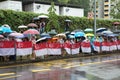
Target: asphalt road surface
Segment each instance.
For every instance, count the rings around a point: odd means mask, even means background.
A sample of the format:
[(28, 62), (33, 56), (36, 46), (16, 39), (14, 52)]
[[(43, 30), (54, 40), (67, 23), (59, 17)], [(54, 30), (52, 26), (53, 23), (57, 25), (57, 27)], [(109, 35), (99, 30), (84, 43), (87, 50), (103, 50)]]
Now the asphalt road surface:
[(16, 65), (0, 67), (0, 80), (120, 80), (120, 54), (109, 54), (111, 55), (101, 56), (87, 57), (79, 58), (75, 58), (59, 60), (50, 61), (35, 63), (26, 64)]

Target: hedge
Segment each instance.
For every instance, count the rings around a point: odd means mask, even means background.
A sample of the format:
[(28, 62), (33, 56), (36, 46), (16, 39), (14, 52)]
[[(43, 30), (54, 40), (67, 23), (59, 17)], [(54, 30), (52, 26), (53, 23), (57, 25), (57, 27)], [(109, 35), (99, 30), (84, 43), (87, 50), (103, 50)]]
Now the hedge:
[[(37, 16), (41, 14), (38, 14), (30, 12), (20, 12), (9, 10), (0, 10), (0, 26), (4, 24), (6, 24), (10, 25), (12, 29), (18, 31), (18, 27), (17, 29), (18, 26), (23, 24), (26, 25), (31, 22), (32, 19)], [(86, 18), (87, 17), (81, 17), (83, 18), (78, 17), (64, 16), (58, 16), (59, 22), (58, 24), (60, 25), (60, 32), (63, 32), (65, 27), (65, 21), (66, 19), (70, 19), (72, 21), (71, 24), (70, 28), (71, 30), (78, 29), (93, 28), (94, 24), (94, 20), (92, 18), (91, 20)], [(108, 28), (113, 29), (113, 25), (114, 26), (112, 23), (116, 21), (120, 21), (120, 20), (112, 20), (112, 19), (110, 20), (106, 19), (108, 20), (102, 19), (97, 19), (96, 23), (97, 22), (96, 28), (97, 26), (97, 28), (101, 27), (105, 27)]]

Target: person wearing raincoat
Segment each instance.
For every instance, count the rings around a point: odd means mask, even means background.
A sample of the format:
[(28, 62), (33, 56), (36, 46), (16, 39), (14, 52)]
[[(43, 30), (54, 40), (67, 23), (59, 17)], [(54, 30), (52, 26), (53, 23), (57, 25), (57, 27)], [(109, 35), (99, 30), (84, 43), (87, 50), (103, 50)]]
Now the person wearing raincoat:
[(95, 38), (93, 37), (95, 36), (87, 36), (87, 38), (90, 42), (91, 48), (91, 52), (92, 54), (96, 52), (95, 50), (96, 48), (94, 45)]

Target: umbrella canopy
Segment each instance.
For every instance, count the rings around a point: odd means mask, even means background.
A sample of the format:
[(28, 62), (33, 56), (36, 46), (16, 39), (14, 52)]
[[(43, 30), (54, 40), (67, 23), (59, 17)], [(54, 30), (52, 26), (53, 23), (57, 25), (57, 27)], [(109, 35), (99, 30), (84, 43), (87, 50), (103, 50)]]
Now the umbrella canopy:
[(7, 24), (5, 24), (1, 26), (3, 26), (9, 28), (11, 27)]
[(91, 37), (95, 35), (91, 33), (87, 33), (87, 34), (84, 35), (87, 36), (91, 36)]
[(30, 23), (26, 26), (31, 27), (39, 27), (34, 23)]
[(87, 28), (83, 31), (88, 32), (93, 32), (93, 29), (89, 28)]
[(38, 16), (38, 18), (49, 18), (49, 17), (45, 15), (42, 15)]
[(103, 31), (102, 34), (113, 34), (113, 32), (111, 31)]
[(17, 27), (19, 28), (26, 28), (28, 27), (24, 25), (20, 25), (20, 26)]
[(98, 28), (96, 31), (96, 33), (101, 33), (99, 32), (107, 31), (107, 29), (105, 28)]
[(48, 34), (52, 35), (56, 35), (58, 33), (54, 30), (50, 30), (52, 31), (48, 32)]
[(4, 38), (4, 36), (2, 35), (0, 35), (0, 38)]
[(77, 29), (72, 32), (82, 32), (84, 30), (78, 29)]
[(36, 21), (40, 19), (38, 17), (34, 17), (33, 20)]
[(113, 22), (114, 25), (120, 25), (120, 22)]
[(83, 32), (76, 32), (75, 35), (75, 37), (78, 37), (85, 36), (85, 33)]
[(72, 35), (68, 35), (69, 38), (74, 38), (76, 37)]
[(54, 36), (59, 37), (67, 38), (65, 37), (67, 36), (63, 33), (61, 33)]
[(0, 32), (5, 33), (11, 33), (12, 31), (10, 28), (2, 26), (1, 28), (0, 26)]
[(35, 29), (29, 29), (25, 31), (24, 30), (23, 34), (40, 34), (39, 31), (38, 31)]
[(7, 36), (11, 37), (20, 38), (24, 38), (25, 36), (21, 33), (12, 33)]
[(117, 34), (108, 34), (105, 36), (111, 37), (120, 36)]
[(72, 31), (74, 32), (71, 32), (71, 35), (73, 35), (77, 32)]
[(65, 22), (73, 22), (71, 20), (67, 19), (66, 18)]
[(113, 31), (113, 33), (118, 34), (120, 33), (120, 30), (117, 30)]
[(70, 31), (65, 31), (67, 32), (63, 32), (66, 34), (70, 34)]
[(45, 40), (50, 39), (50, 37), (43, 37), (39, 39), (35, 42), (37, 43)]
[(51, 38), (51, 36), (47, 33), (42, 33), (40, 36), (42, 37)]

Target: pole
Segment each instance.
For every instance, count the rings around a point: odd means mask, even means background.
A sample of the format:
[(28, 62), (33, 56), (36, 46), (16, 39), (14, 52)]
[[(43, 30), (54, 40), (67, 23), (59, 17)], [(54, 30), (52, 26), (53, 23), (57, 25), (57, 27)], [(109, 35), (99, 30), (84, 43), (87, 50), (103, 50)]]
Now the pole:
[(94, 0), (94, 35), (96, 39), (96, 0)]

